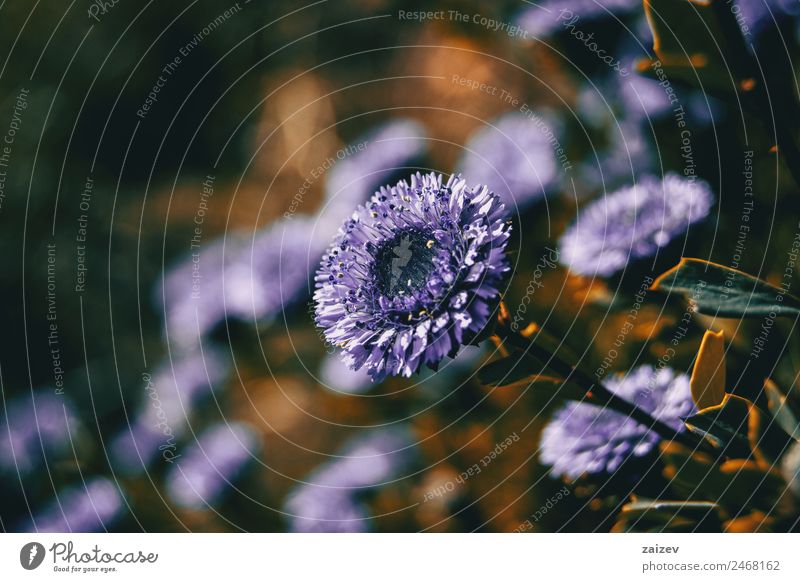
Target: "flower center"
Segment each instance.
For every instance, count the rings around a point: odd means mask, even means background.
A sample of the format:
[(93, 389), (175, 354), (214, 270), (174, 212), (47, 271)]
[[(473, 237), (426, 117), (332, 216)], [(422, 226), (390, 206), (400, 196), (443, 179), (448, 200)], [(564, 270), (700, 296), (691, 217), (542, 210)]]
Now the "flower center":
[(380, 246), (376, 254), (374, 270), (376, 286), (381, 293), (388, 297), (393, 297), (411, 294), (424, 288), (434, 267), (433, 258), (435, 253), (433, 237), (423, 231), (415, 230), (407, 230), (399, 233), (393, 238), (386, 241)]

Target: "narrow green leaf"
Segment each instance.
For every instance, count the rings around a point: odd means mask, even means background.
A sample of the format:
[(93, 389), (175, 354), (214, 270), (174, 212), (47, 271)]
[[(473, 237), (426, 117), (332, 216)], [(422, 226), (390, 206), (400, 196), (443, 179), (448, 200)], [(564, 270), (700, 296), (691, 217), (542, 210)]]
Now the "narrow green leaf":
[(621, 510), (619, 519), (615, 527), (616, 531), (651, 532), (721, 531), (721, 521), (718, 511), (719, 507), (716, 503), (705, 501), (678, 501), (639, 500), (626, 504)]
[(655, 511), (673, 514), (674, 515), (680, 514), (687, 515), (701, 516), (709, 511), (717, 509), (717, 504), (709, 501), (679, 501), (647, 500), (640, 499), (627, 504), (622, 509), (623, 512), (632, 513), (643, 513), (646, 511)]
[(653, 33), (653, 49), (658, 59), (650, 62), (641, 69), (661, 69), (670, 81), (680, 80), (697, 87), (702, 87), (704, 91), (722, 96), (735, 92), (735, 85), (728, 72), (729, 68), (723, 57), (725, 46), (716, 16), (709, 2), (702, 0), (645, 0), (644, 4), (647, 21)]
[(699, 259), (683, 258), (679, 264), (657, 278), (651, 289), (683, 294), (696, 308), (699, 313), (721, 317), (749, 317), (784, 316), (796, 317), (800, 312), (800, 299), (760, 279), (734, 269)]
[(484, 384), (491, 387), (502, 387), (524, 382), (528, 383), (537, 382), (547, 382), (557, 384), (562, 380), (554, 376), (546, 375), (544, 365), (531, 357), (523, 356), (518, 352), (511, 353), (511, 355), (489, 363), (483, 366), (478, 372), (478, 379)]
[(750, 410), (748, 436), (751, 448), (757, 460), (767, 467), (773, 466), (796, 441), (780, 425), (776, 419), (762, 411), (753, 404)]
[(751, 451), (748, 436), (748, 424), (750, 409), (748, 401), (742, 398), (728, 394), (727, 393), (722, 403), (716, 406), (709, 407), (686, 419), (685, 424), (691, 431), (704, 437), (716, 447), (722, 450), (724, 454), (731, 457), (746, 458), (751, 455)]

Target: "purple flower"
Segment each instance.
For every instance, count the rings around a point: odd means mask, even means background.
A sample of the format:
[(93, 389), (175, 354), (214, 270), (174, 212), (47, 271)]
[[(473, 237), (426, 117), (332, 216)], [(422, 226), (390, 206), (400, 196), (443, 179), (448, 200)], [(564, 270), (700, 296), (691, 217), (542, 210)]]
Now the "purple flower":
[[(644, 456), (652, 451), (661, 438), (655, 432), (616, 411), (583, 402), (570, 402), (559, 410), (541, 434), (540, 457), (541, 463), (552, 466), (552, 475), (576, 478), (585, 473), (614, 473), (627, 458)], [(605, 384), (609, 390), (651, 414), (655, 418), (678, 430), (683, 430), (683, 420), (694, 412), (688, 377), (665, 367), (656, 371), (653, 367), (645, 365), (631, 370), (625, 376), (608, 378)]]
[(153, 377), (146, 376), (142, 382), (143, 389), (142, 402), (135, 417), (129, 426), (122, 429), (110, 443), (110, 455), (120, 469), (129, 474), (138, 473), (148, 465), (159, 451), (166, 461), (172, 459), (177, 453), (176, 440), (185, 433), (192, 410), (196, 403), (214, 390), (214, 385), (222, 381), (227, 374), (229, 366), (228, 358), (220, 351), (208, 347), (203, 351), (189, 354), (161, 366)]
[(259, 442), (256, 431), (244, 423), (221, 423), (206, 430), (190, 448), (179, 458), (174, 461), (174, 465), (166, 477), (166, 486), (169, 496), (175, 504), (181, 507), (196, 509), (204, 509), (216, 502), (258, 452)]
[(593, 187), (603, 189), (630, 182), (653, 171), (653, 148), (652, 137), (643, 130), (643, 126), (638, 120), (620, 119), (618, 127), (616, 123), (609, 131), (609, 143), (603, 151), (591, 156), (581, 166), (581, 178)]
[(307, 295), (310, 290), (311, 273), (324, 249), (318, 241), (319, 237), (315, 230), (315, 220), (303, 215), (278, 221), (255, 235), (250, 245), (245, 245), (232, 259), (223, 271), (224, 301), (225, 315), (246, 320), (268, 320)]
[(793, 16), (800, 14), (800, 4), (795, 0), (737, 0), (735, 7), (737, 19), (743, 30), (748, 29), (748, 33), (759, 32), (763, 29), (774, 25), (776, 21), (780, 22), (781, 17), (788, 15)]
[(334, 391), (349, 394), (357, 394), (365, 392), (374, 386), (365, 370), (354, 370), (347, 366), (340, 357), (333, 354), (328, 354), (323, 360), (319, 373), (321, 382), (328, 388)]
[(141, 473), (153, 460), (158, 452), (170, 451), (165, 454), (168, 456), (173, 454), (176, 446), (175, 434), (170, 431), (167, 436), (156, 427), (149, 424), (142, 418), (136, 417), (131, 423), (120, 430), (113, 438), (109, 445), (109, 453), (115, 467), (119, 469), (124, 475), (135, 475)]
[(328, 243), (356, 205), (365, 202), (376, 186), (424, 152), (426, 148), (425, 133), (419, 124), (410, 120), (399, 120), (388, 123), (364, 136), (337, 156), (326, 184), (326, 203), (315, 216), (289, 215), (248, 237), (238, 234), (200, 246), (169, 271), (155, 290), (156, 302), (163, 309), (168, 339), (183, 347), (196, 345), (202, 337), (227, 317), (249, 320), (269, 320), (310, 293), (310, 279), (314, 268)]
[(674, 239), (685, 234), (691, 225), (703, 219), (709, 214), (714, 198), (708, 184), (700, 180), (689, 180), (669, 173), (661, 180), (649, 176), (640, 180), (637, 184), (607, 195), (589, 205), (579, 213), (577, 221), (563, 235), (560, 242), (562, 262), (579, 275), (610, 275), (624, 268), (629, 261), (652, 256)]
[(289, 530), (297, 532), (362, 532), (368, 529), (369, 511), (357, 500), (357, 495), (365, 490), (383, 486), (407, 467), (413, 459), (412, 440), (410, 433), (404, 429), (373, 429), (368, 434), (355, 437), (344, 447), (341, 453), (316, 471), (288, 497), (285, 508), (290, 520)]
[(201, 246), (168, 271), (154, 290), (155, 302), (161, 307), (165, 321), (166, 336), (178, 345), (185, 348), (197, 345), (202, 337), (221, 321), (225, 316), (224, 293), (224, 267), (242, 250), (242, 242), (236, 237), (226, 237)]
[(427, 149), (427, 138), (425, 130), (418, 122), (408, 119), (392, 120), (362, 136), (349, 149), (354, 151), (347, 156), (345, 149), (330, 171), (325, 187), (325, 205), (320, 212), (320, 216), (336, 215), (333, 231), (325, 233), (326, 242), (333, 236), (340, 225), (352, 212), (353, 208), (365, 202), (380, 185), (384, 184), (400, 171), (404, 174), (408, 173), (407, 165), (422, 156)]
[(388, 374), (409, 376), (424, 364), (434, 368), (447, 355), (454, 356), (462, 344), (467, 343), (488, 324), (502, 284), (510, 267), (505, 252), (511, 226), (504, 220), (504, 205), (484, 186), (468, 187), (463, 179), (454, 175), (444, 184), (441, 175), (412, 175), (411, 184), (401, 181), (393, 188), (383, 187), (343, 225), (324, 258), (316, 276), (316, 320), (328, 341), (343, 348), (345, 362), (353, 369), (364, 367), (377, 381)]
[(541, 199), (558, 178), (559, 169), (554, 150), (558, 143), (554, 134), (553, 124), (540, 117), (532, 118), (517, 112), (503, 115), (493, 123), (477, 131), (465, 146), (465, 152), (457, 166), (462, 173), (479, 183), (490, 185), (509, 210), (514, 210)]
[(612, 14), (624, 14), (642, 8), (642, 0), (538, 0), (534, 5), (522, 11), (518, 16), (516, 22), (530, 34), (537, 37), (549, 36), (561, 29), (568, 23), (578, 17), (573, 26), (579, 26), (576, 22), (593, 20), (608, 17)]
[(65, 396), (57, 395), (51, 390), (38, 390), (29, 394), (19, 396), (10, 401), (0, 422), (0, 469), (19, 474), (26, 474), (47, 459), (49, 453), (59, 454), (70, 450), (72, 439), (78, 428), (77, 420), (70, 402)]
[(82, 533), (100, 531), (105, 531), (121, 513), (123, 506), (123, 498), (116, 485), (111, 481), (102, 477), (97, 477), (60, 493), (44, 512), (34, 517), (24, 530), (42, 533)]
[(648, 78), (638, 74), (633, 74), (618, 81), (617, 86), (621, 100), (621, 107), (627, 119), (643, 120), (662, 117), (671, 112), (673, 106), (667, 93), (657, 80)]
[(199, 339), (227, 317), (255, 320), (268, 320), (295, 303), (309, 292), (311, 273), (324, 248), (318, 241), (319, 235), (315, 231), (316, 221), (303, 215), (280, 220), (256, 233), (248, 240), (239, 235), (216, 241), (192, 254), (167, 274), (156, 292), (165, 294), (162, 301), (168, 337), (181, 347), (190, 347), (198, 343)]
[(292, 498), (286, 512), (290, 514), (290, 520), (289, 531), (303, 533), (363, 533), (369, 531), (369, 511), (363, 504), (350, 496), (339, 493), (324, 492), (317, 490), (305, 490)]

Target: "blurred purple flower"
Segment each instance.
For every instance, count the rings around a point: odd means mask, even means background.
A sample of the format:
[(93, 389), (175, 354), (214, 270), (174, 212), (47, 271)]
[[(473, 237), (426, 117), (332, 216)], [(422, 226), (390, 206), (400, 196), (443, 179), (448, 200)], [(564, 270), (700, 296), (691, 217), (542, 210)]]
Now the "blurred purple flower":
[(627, 77), (619, 79), (617, 84), (621, 103), (621, 107), (627, 119), (645, 120), (663, 117), (671, 111), (673, 106), (667, 93), (657, 80), (649, 78), (639, 74), (632, 74)]
[(530, 34), (537, 37), (545, 37), (553, 34), (564, 27), (565, 23), (577, 16), (582, 21), (588, 21), (608, 17), (612, 14), (622, 14), (642, 9), (642, 0), (537, 0), (529, 7), (525, 9), (517, 16), (516, 23), (523, 28)]
[(109, 445), (109, 453), (114, 466), (122, 473), (126, 475), (135, 475), (141, 473), (153, 460), (161, 447), (167, 447), (161, 450), (171, 450), (175, 442), (175, 435), (166, 435), (156, 427), (146, 423), (143, 418), (135, 418), (129, 425), (123, 428), (114, 436)]
[(772, 26), (784, 16), (795, 16), (800, 14), (800, 2), (796, 0), (737, 0), (735, 6), (739, 13), (734, 12), (743, 30), (747, 27), (750, 33), (759, 33), (764, 29)]
[(427, 137), (424, 127), (416, 121), (409, 119), (391, 120), (355, 140), (355, 148), (364, 143), (363, 149), (359, 149), (337, 161), (330, 171), (325, 186), (325, 203), (318, 213), (319, 224), (317, 229), (325, 247), (341, 225), (352, 213), (354, 208), (363, 203), (382, 185), (386, 183), (399, 173), (408, 174), (408, 165), (421, 157), (427, 151)]
[(328, 388), (334, 391), (350, 394), (357, 394), (365, 392), (372, 388), (374, 384), (365, 370), (353, 370), (345, 364), (341, 358), (334, 354), (327, 354), (322, 363), (319, 374), (321, 382)]
[(197, 345), (202, 337), (225, 318), (224, 292), (224, 276), (225, 266), (242, 251), (242, 242), (237, 237), (229, 236), (203, 245), (165, 273), (164, 277), (154, 290), (155, 303), (161, 308), (165, 322), (166, 337), (178, 346), (185, 348)]
[(290, 500), (285, 510), (290, 516), (289, 531), (303, 533), (363, 533), (369, 530), (369, 513), (366, 507), (351, 496), (337, 492), (324, 491), (316, 489), (306, 489), (296, 493)]
[(285, 505), (285, 511), (288, 515), (290, 532), (367, 532), (369, 515), (366, 508), (357, 500), (357, 495), (365, 490), (382, 486), (402, 472), (414, 460), (413, 438), (407, 429), (397, 428), (373, 429), (366, 434), (352, 438), (335, 458), (316, 470), (307, 481), (290, 494)]
[(116, 485), (111, 481), (102, 477), (96, 477), (60, 493), (44, 512), (34, 517), (32, 522), (24, 529), (41, 533), (77, 533), (105, 531), (120, 514), (123, 508), (123, 498)]
[(180, 458), (176, 459), (166, 478), (166, 488), (169, 496), (177, 506), (194, 509), (203, 509), (214, 504), (255, 457), (259, 449), (259, 439), (256, 431), (245, 423), (220, 423), (204, 431), (193, 445)]
[(49, 454), (59, 454), (70, 450), (72, 440), (78, 428), (78, 422), (69, 399), (48, 389), (40, 389), (29, 394), (21, 395), (9, 401), (0, 420), (0, 469), (18, 474), (26, 474), (37, 466), (46, 462)]
[(521, 113), (513, 112), (504, 115), (472, 135), (465, 146), (465, 151), (457, 166), (458, 170), (475, 182), (488, 185), (500, 198), (510, 213), (542, 198), (558, 179), (559, 169), (554, 150), (554, 134), (557, 130), (552, 123), (541, 117), (533, 119)]
[(624, 268), (629, 261), (652, 256), (674, 239), (685, 234), (691, 225), (706, 218), (715, 200), (708, 184), (700, 179), (692, 181), (673, 174), (667, 174), (662, 181), (648, 175), (636, 184), (604, 196), (580, 211), (577, 221), (561, 236), (561, 261), (577, 274), (608, 276)]
[(176, 455), (176, 440), (185, 434), (193, 408), (199, 400), (213, 392), (214, 385), (224, 380), (229, 370), (229, 358), (220, 351), (207, 346), (202, 353), (198, 351), (162, 365), (152, 378), (145, 378), (143, 382), (144, 392), (138, 411), (129, 427), (123, 428), (110, 443), (110, 454), (116, 465), (125, 473), (134, 474), (143, 470), (160, 450), (166, 460)]
[(619, 119), (619, 126), (615, 125), (609, 129), (609, 143), (603, 150), (598, 151), (583, 163), (580, 168), (581, 178), (593, 188), (598, 188), (604, 191), (608, 188), (631, 182), (652, 172), (654, 168), (653, 157), (653, 148), (651, 134), (645, 131), (643, 125), (636, 120)]
[[(560, 409), (542, 432), (540, 446), (540, 459), (543, 464), (552, 466), (552, 475), (576, 478), (585, 473), (614, 473), (627, 458), (644, 456), (652, 451), (660, 439), (658, 435), (630, 418), (610, 409), (583, 402), (570, 402)], [(646, 411), (655, 418), (678, 430), (685, 429), (682, 420), (694, 412), (688, 376), (676, 373), (667, 367), (658, 370), (646, 365), (631, 370), (625, 376), (609, 377), (605, 384), (609, 390)]]
[(401, 120), (388, 123), (364, 136), (356, 143), (365, 143), (363, 149), (353, 146), (353, 152), (336, 161), (326, 185), (326, 202), (316, 216), (289, 215), (247, 238), (238, 233), (202, 246), (168, 271), (155, 291), (157, 304), (163, 309), (168, 338), (183, 347), (196, 345), (199, 339), (227, 317), (249, 320), (269, 320), (307, 295), (310, 290), (309, 281), (321, 255), (336, 231), (357, 205), (365, 201), (380, 182), (422, 154), (426, 147), (424, 129), (412, 120)]
[(268, 320), (310, 293), (311, 271), (325, 248), (318, 241), (318, 235), (315, 231), (315, 220), (305, 216), (297, 216), (276, 222), (255, 235), (250, 245), (245, 245), (224, 269), (224, 302), (226, 315), (246, 320)]

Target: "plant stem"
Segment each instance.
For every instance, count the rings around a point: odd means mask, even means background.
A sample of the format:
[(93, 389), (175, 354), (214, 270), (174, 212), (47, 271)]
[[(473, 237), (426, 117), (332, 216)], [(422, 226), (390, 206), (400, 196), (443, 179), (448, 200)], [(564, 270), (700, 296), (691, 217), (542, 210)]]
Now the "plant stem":
[(676, 430), (665, 423), (655, 418), (646, 411), (614, 394), (599, 381), (593, 378), (575, 366), (570, 365), (559, 358), (553, 353), (540, 345), (503, 325), (499, 325), (496, 332), (500, 338), (506, 341), (512, 346), (523, 351), (524, 355), (532, 356), (543, 362), (564, 378), (565, 382), (571, 381), (586, 391), (586, 396), (596, 404), (609, 407), (655, 432), (667, 441), (674, 441), (694, 451), (701, 450), (708, 452), (709, 446), (702, 440), (689, 433), (683, 433)]

